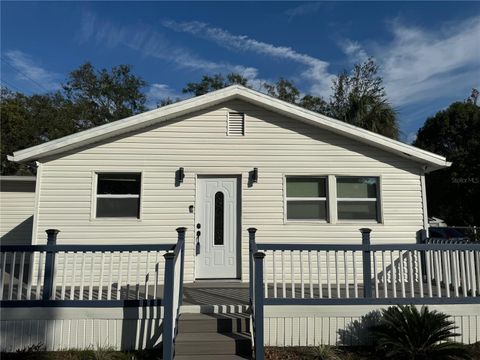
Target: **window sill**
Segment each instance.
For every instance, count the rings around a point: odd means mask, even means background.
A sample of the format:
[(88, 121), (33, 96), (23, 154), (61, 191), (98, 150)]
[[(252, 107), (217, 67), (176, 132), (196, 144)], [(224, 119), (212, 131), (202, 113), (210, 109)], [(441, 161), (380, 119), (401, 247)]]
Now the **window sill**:
[(336, 224), (340, 224), (357, 225), (362, 225), (366, 224), (370, 225), (374, 224), (375, 225), (384, 225), (384, 223), (383, 222), (379, 222), (375, 220), (337, 220)]
[(286, 225), (305, 224), (315, 224), (320, 225), (329, 224), (329, 222), (325, 220), (285, 220), (284, 223)]
[(142, 220), (141, 218), (131, 217), (103, 217), (101, 218), (91, 218), (90, 221), (94, 222), (98, 222), (107, 221), (107, 222), (114, 221), (112, 222), (118, 221), (137, 222), (141, 222)]

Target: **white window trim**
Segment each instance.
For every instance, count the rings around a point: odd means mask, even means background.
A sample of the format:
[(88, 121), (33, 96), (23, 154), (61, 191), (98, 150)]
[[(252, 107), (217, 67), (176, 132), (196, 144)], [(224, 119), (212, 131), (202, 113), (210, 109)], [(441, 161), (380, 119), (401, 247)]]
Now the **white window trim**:
[[(337, 186), (337, 178), (360, 178), (364, 177), (377, 178), (378, 182), (376, 198), (335, 198), (336, 208), (336, 222), (340, 224), (374, 224), (383, 225), (383, 211), (381, 198), (383, 193), (382, 188), (382, 175), (334, 175), (335, 185), (335, 190)], [(338, 203), (343, 201), (368, 202), (376, 202), (377, 218), (376, 220), (370, 219), (338, 219)]]
[[(297, 224), (306, 223), (310, 224), (315, 223), (321, 224), (325, 224), (329, 222), (330, 213), (329, 206), (329, 182), (328, 175), (307, 175), (283, 174), (284, 214), (284, 224), (290, 224), (288, 223)], [(287, 178), (321, 178), (325, 179), (326, 191), (326, 197), (287, 197)], [(288, 219), (287, 214), (287, 201), (302, 201), (317, 202), (324, 201), (326, 204), (326, 219)]]
[[(103, 170), (96, 170), (92, 171), (92, 187), (91, 202), (90, 221), (96, 222), (107, 221), (107, 222), (114, 221), (118, 221), (141, 222), (143, 217), (143, 210), (144, 188), (144, 170), (117, 170), (105, 169)], [(111, 173), (134, 174), (140, 174), (140, 194), (129, 194), (121, 195), (105, 194), (97, 195), (98, 175), (104, 173)], [(97, 218), (96, 214), (97, 202), (97, 198), (139, 198), (139, 217), (101, 217)]]

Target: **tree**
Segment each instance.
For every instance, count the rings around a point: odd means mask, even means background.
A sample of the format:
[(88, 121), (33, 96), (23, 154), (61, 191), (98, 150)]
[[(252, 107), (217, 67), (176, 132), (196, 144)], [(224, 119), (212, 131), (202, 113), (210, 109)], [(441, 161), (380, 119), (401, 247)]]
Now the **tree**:
[(203, 95), (209, 92), (221, 89), (227, 87), (231, 85), (238, 84), (244, 86), (248, 86), (248, 80), (240, 74), (234, 73), (229, 73), (226, 78), (220, 74), (216, 74), (212, 76), (206, 75), (203, 76), (201, 81), (196, 83), (188, 83), (185, 88), (181, 89), (183, 93), (189, 93), (198, 96)]
[(75, 132), (75, 125), (72, 119), (72, 108), (70, 103), (59, 92), (51, 94), (26, 96), (20, 93), (14, 93), (6, 89), (2, 89), (0, 102), (1, 106), (1, 117), (2, 121), (1, 138), (1, 174), (25, 174), (30, 173), (30, 168), (14, 163), (8, 161), (7, 156), (15, 151), (42, 143)]
[(361, 64), (356, 64), (350, 74), (345, 71), (339, 74), (333, 82), (332, 91), (329, 107), (329, 115), (332, 117), (397, 140), (399, 136), (399, 127), (395, 111), (388, 101), (383, 84), (383, 80), (378, 74), (378, 66), (373, 59), (370, 58)]
[(449, 168), (427, 174), (426, 181), (428, 205), (428, 211), (429, 215), (441, 218), (451, 225), (478, 225), (480, 221), (480, 208), (477, 203), (480, 198), (480, 108), (472, 103), (465, 103), (457, 102), (452, 104), (445, 110), (439, 111), (434, 117), (428, 118), (424, 125), (418, 132), (414, 145), (423, 149), (445, 156), (453, 165)]
[(112, 68), (110, 72), (105, 69), (98, 71), (91, 64), (87, 62), (69, 74), (68, 80), (62, 91), (48, 94), (35, 94), (31, 96), (12, 92), (6, 89), (2, 89), (0, 101), (2, 125), (1, 138), (1, 171), (2, 175), (13, 174), (25, 174), (30, 172), (29, 167), (9, 162), (6, 156), (18, 150), (68, 135), (81, 130), (130, 116), (146, 110), (145, 105), (146, 98), (141, 89), (147, 84), (143, 79), (131, 73), (131, 67), (127, 65), (120, 65)]
[(106, 69), (96, 70), (90, 62), (87, 62), (69, 74), (68, 80), (64, 87), (64, 92), (66, 97), (74, 106), (77, 125), (80, 129), (84, 129), (100, 125), (145, 111), (146, 95), (140, 90), (147, 84), (144, 80), (138, 76), (131, 74), (131, 65), (121, 65), (113, 67), (110, 72)]
[(266, 83), (263, 85), (266, 90), (268, 95), (290, 103), (296, 104), (299, 99), (300, 95), (300, 91), (296, 88), (292, 82), (281, 77), (275, 84)]

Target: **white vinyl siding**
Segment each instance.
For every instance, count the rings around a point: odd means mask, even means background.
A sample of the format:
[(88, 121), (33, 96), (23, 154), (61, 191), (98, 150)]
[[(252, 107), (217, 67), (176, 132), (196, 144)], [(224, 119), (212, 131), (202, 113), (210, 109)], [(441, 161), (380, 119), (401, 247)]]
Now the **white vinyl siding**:
[[(230, 101), (142, 130), (137, 130), (128, 135), (90, 145), (76, 152), (68, 153), (61, 157), (43, 159), (38, 222), (38, 243), (46, 243), (44, 229), (60, 228), (59, 242), (88, 244), (99, 243), (170, 243), (176, 241), (176, 227), (188, 227), (186, 246), (185, 281), (192, 281), (195, 257), (194, 247), (195, 213), (189, 212), (189, 206), (195, 205), (196, 175), (241, 175), (242, 276), (245, 280), (248, 267), (248, 227), (256, 227), (258, 242), (311, 243), (360, 243), (361, 234), (358, 229), (367, 226), (372, 228), (372, 243), (415, 242), (416, 231), (423, 227), (422, 195), (420, 177), (422, 173), (420, 164), (348, 138), (277, 114), (242, 101)], [(307, 176), (313, 174), (334, 174), (338, 176), (381, 176), (383, 223), (347, 222), (284, 222), (284, 180), (286, 175)], [(142, 171), (142, 190), (141, 219), (134, 221), (110, 221), (99, 219), (91, 220), (92, 186), (95, 171)], [(225, 120), (229, 112), (244, 113), (248, 120), (248, 136), (228, 136), (225, 132)], [(180, 166), (185, 169), (185, 180), (178, 187), (175, 183), (175, 172)], [(249, 184), (249, 174), (257, 166), (259, 178), (257, 183)]]
[(230, 112), (228, 113), (227, 124), (227, 131), (228, 135), (238, 136), (242, 136), (245, 135), (245, 114), (240, 112)]
[(23, 245), (31, 243), (32, 235), (33, 218), (35, 199), (35, 181), (11, 181), (2, 179), (0, 182), (0, 243), (3, 245)]

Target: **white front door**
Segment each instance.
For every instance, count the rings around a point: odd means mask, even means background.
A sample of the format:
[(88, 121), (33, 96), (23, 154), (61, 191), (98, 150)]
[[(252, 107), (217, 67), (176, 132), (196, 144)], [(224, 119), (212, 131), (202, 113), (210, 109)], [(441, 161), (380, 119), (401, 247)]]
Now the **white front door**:
[(205, 177), (197, 180), (196, 228), (196, 278), (203, 279), (226, 278), (238, 278), (237, 266), (240, 262), (237, 258), (238, 253), (237, 230), (238, 222), (237, 195), (237, 177)]

